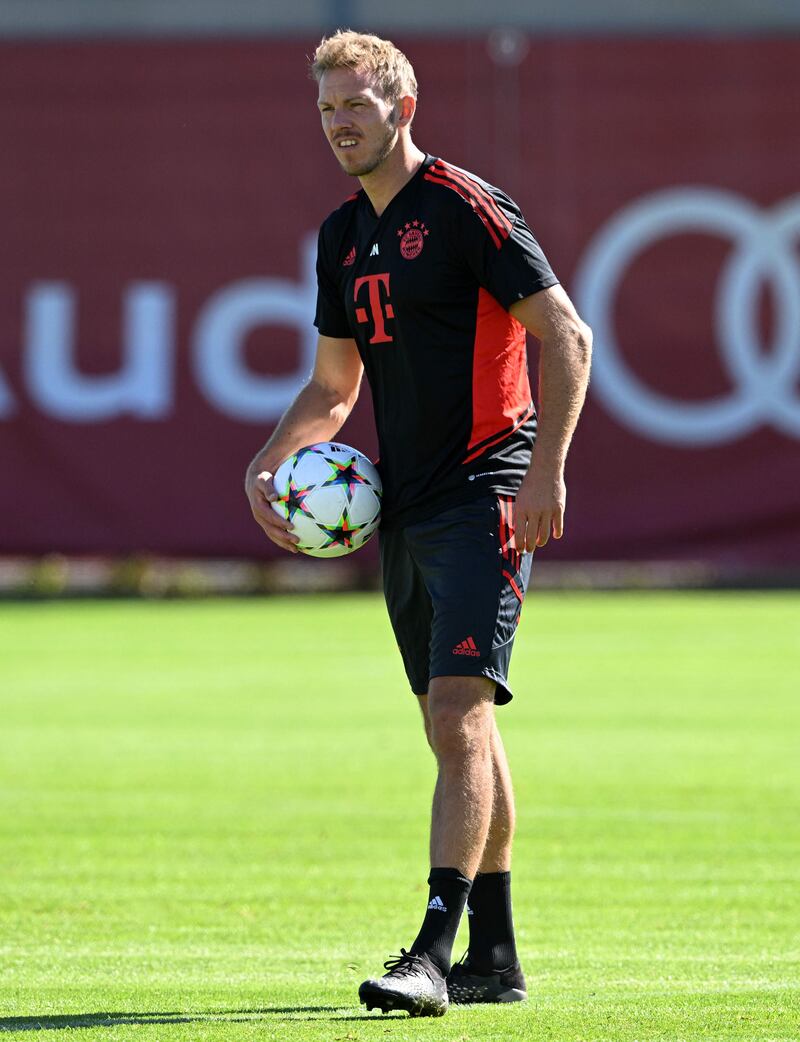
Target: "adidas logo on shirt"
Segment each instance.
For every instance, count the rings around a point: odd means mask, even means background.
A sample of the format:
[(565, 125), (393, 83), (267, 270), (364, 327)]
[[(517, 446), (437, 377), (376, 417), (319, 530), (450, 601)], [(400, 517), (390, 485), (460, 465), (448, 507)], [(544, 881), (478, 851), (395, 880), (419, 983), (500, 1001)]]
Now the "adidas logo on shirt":
[(436, 897), (432, 898), (428, 905), (428, 909), (437, 911), (446, 912), (447, 908), (439, 896), (434, 896)]
[(373, 244), (371, 249), (370, 256), (379, 256), (379, 244)]
[(464, 655), (474, 657), (480, 657), (480, 653), (476, 646), (474, 640), (471, 636), (461, 642), (452, 649), (452, 654), (457, 655)]

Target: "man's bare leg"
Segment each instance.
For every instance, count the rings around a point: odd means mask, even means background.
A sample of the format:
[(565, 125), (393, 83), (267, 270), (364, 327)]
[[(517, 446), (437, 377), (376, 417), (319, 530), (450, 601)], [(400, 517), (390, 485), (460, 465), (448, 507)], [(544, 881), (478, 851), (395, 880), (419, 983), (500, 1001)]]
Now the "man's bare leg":
[(428, 699), (431, 741), (438, 765), (438, 775), (433, 804), (431, 831), (431, 866), (447, 866), (459, 869), (468, 879), (473, 879), (482, 860), (492, 814), (494, 783), (491, 741), (494, 724), (494, 684), (483, 677), (436, 677), (430, 683)]
[(431, 866), (427, 909), (419, 932), (409, 952), (403, 950), (384, 978), (364, 981), (358, 995), (368, 1008), (406, 1008), (414, 1015), (442, 1015), (449, 1002), (446, 978), (451, 969), (453, 944), (472, 883), (485, 849), (492, 811), (494, 780), (492, 760), (493, 702), (495, 685), (484, 678), (439, 677), (431, 681), (427, 700), (426, 725), (438, 765), (438, 777), (434, 796), (431, 829)]
[[(492, 764), (492, 797), (490, 823), (478, 870), (481, 874), (510, 871), (511, 853), (515, 824), (515, 806), (510, 771), (504, 747), (492, 711), (492, 727), (490, 741), (490, 748)], [(433, 749), (428, 703), (428, 695), (421, 695), (418, 699), (422, 713), (427, 738)], [(440, 781), (438, 777), (434, 797), (434, 819), (444, 800), (440, 788)], [(436, 864), (433, 839), (438, 830), (432, 826), (431, 835), (431, 864)]]
[(494, 720), (491, 738), (491, 746), (493, 777), (493, 793), (492, 812), (489, 831), (478, 871), (483, 874), (510, 871), (512, 846), (515, 828), (515, 807), (513, 789), (510, 771), (504, 747), (496, 722)]
[[(431, 680), (427, 701), (426, 725), (439, 768), (432, 810), (430, 890), (426, 913), (419, 932), (410, 950), (410, 958), (421, 960), (444, 985), (444, 978), (451, 968), (452, 948), (471, 885), (481, 860), (489, 831), (494, 789), (491, 744), (495, 685), (482, 677), (439, 677)], [(374, 982), (365, 982), (368, 993), (374, 992)]]
[[(493, 715), (490, 742), (492, 770), (492, 804), (489, 828), (478, 871), (473, 883), (469, 899), (470, 944), (468, 962), (455, 967), (447, 982), (452, 1002), (470, 1002), (482, 995), (482, 1001), (493, 1002), (519, 1001), (527, 996), (524, 977), (519, 967), (514, 936), (511, 904), (510, 881), (511, 851), (515, 826), (515, 806), (510, 772), (503, 744)], [(427, 696), (420, 696), (419, 701), (429, 742), (432, 737)], [(434, 799), (434, 822), (437, 808), (441, 806), (440, 781)], [(432, 841), (432, 857), (436, 847)]]

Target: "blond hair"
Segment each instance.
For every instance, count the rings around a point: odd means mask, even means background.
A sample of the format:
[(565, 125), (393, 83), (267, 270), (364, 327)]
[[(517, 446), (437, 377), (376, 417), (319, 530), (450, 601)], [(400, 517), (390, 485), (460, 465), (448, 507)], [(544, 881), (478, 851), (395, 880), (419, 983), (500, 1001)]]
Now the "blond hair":
[(339, 29), (333, 36), (322, 39), (314, 54), (310, 67), (310, 75), (318, 82), (325, 71), (340, 68), (345, 68), (369, 74), (374, 78), (387, 100), (394, 102), (407, 95), (417, 98), (417, 83), (413, 68), (405, 55), (392, 42), (373, 35)]

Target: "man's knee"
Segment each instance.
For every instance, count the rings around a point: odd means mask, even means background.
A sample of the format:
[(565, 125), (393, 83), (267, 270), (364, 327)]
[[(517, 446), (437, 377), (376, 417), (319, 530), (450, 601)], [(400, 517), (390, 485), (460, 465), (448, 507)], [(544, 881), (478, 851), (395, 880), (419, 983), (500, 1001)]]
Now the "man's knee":
[(493, 708), (494, 684), (483, 677), (438, 677), (431, 680), (427, 704), (427, 715), (429, 739), (438, 760), (465, 760), (477, 755), (490, 755), (490, 744), (493, 722)]

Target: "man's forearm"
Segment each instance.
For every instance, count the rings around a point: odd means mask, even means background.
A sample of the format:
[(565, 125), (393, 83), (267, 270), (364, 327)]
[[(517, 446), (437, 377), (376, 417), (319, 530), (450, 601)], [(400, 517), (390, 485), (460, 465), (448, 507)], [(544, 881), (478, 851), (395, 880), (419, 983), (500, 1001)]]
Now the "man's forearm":
[(566, 499), (564, 468), (568, 449), (586, 395), (591, 359), (591, 330), (576, 317), (563, 312), (545, 336), (540, 335), (541, 347), (539, 374), (539, 418), (538, 431), (530, 466), (517, 495), (515, 545), (518, 550), (532, 551), (538, 546), (544, 546), (552, 535), (559, 540), (563, 533)]
[(340, 396), (311, 380), (301, 391), (281, 419), (276, 429), (263, 448), (256, 455), (249, 465), (248, 472), (275, 471), (283, 460), (303, 446), (329, 440), (338, 432), (350, 413), (352, 405), (341, 401)]
[(531, 476), (551, 475), (555, 477), (562, 475), (568, 449), (585, 399), (590, 370), (592, 336), (589, 327), (582, 323), (574, 326), (570, 325), (542, 342), (539, 369), (539, 411), (537, 436), (531, 462)]

